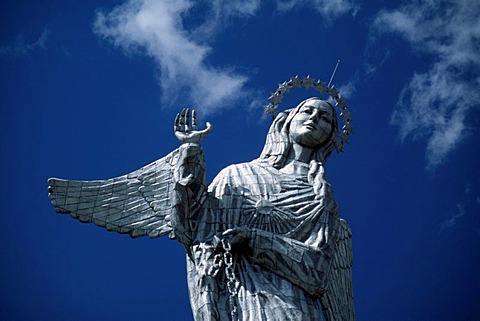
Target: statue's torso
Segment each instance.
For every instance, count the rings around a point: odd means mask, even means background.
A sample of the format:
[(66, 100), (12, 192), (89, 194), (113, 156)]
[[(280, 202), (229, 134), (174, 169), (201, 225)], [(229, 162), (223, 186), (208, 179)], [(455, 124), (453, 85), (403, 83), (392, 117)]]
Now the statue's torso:
[[(286, 236), (313, 246), (318, 242), (318, 223), (322, 205), (315, 198), (312, 186), (305, 181), (277, 170), (268, 165), (254, 162), (230, 166), (219, 174), (209, 188), (212, 197), (210, 206), (199, 214), (197, 232), (194, 239), (191, 258), (187, 257), (188, 265), (188, 278), (192, 307), (196, 321), (205, 320), (226, 320), (230, 318), (229, 298), (224, 271), (220, 270), (216, 276), (213, 267), (215, 246), (211, 244), (213, 237), (230, 228), (239, 227), (253, 228)], [(320, 311), (316, 298), (308, 294), (305, 290), (279, 275), (252, 262), (251, 253), (246, 252), (235, 255), (235, 271), (238, 292), (236, 296), (240, 320), (313, 320), (320, 319)]]

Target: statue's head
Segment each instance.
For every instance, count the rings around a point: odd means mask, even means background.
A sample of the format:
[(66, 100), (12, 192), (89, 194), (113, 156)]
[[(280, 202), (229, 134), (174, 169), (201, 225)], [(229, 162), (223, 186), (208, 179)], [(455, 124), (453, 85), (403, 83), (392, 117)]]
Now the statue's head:
[(313, 97), (303, 101), (294, 108), (279, 113), (273, 122), (269, 130), (264, 148), (260, 157), (261, 160), (266, 161), (277, 168), (282, 167), (293, 143), (296, 143), (300, 145), (314, 150), (312, 158), (319, 162), (325, 162), (331, 154), (335, 146), (335, 142), (337, 134), (337, 115), (332, 105), (328, 102), (319, 98)]

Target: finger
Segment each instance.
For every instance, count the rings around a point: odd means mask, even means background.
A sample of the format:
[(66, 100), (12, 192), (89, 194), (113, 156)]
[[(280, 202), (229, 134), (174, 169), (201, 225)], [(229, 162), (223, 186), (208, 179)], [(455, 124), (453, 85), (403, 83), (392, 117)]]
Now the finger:
[(328, 181), (325, 171), (325, 168), (322, 163), (320, 163), (319, 174), (319, 175), (323, 181), (324, 183), (329, 184)]
[(324, 233), (325, 225), (323, 224), (321, 224), (321, 226), (318, 232), (318, 236), (320, 236), (320, 243), (324, 243), (325, 242), (325, 238)]
[(186, 186), (190, 185), (190, 184), (194, 179), (194, 178), (193, 174), (190, 174), (186, 177), (178, 180), (178, 184), (183, 185), (181, 186)]
[(199, 131), (201, 139), (202, 140), (210, 134), (213, 128), (214, 127), (210, 124), (212, 123), (207, 122), (206, 125), (207, 127), (203, 130)]
[(180, 130), (183, 131), (185, 130), (185, 120), (186, 108), (183, 108), (180, 116), (180, 120), (179, 124), (180, 126)]
[(195, 131), (199, 130), (198, 129), (197, 125), (197, 121), (196, 110), (194, 109), (192, 109), (192, 129)]
[(318, 163), (314, 160), (312, 160), (309, 165), (308, 176), (308, 180), (309, 182), (313, 182), (317, 173), (318, 167)]
[(189, 126), (190, 124), (190, 109), (188, 108), (186, 108), (185, 119), (185, 131), (189, 131), (190, 130)]
[(235, 234), (236, 234), (237, 230), (236, 232), (236, 229), (228, 229), (222, 233), (222, 236), (229, 236)]
[(324, 164), (319, 163), (319, 168), (320, 166), (319, 170), (319, 174), (322, 175), (323, 178), (325, 175), (325, 169), (323, 165)]
[(177, 113), (175, 118), (174, 127), (174, 131), (180, 131), (180, 115), (181, 114)]

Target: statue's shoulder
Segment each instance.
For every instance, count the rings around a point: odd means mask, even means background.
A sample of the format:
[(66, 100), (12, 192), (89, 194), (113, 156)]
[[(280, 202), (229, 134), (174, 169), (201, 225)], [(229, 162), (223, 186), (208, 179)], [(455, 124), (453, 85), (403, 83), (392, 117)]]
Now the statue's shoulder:
[(253, 160), (253, 161), (235, 164), (230, 165), (221, 170), (214, 179), (211, 185), (233, 185), (242, 184), (252, 176), (260, 175), (264, 175), (265, 165), (261, 162), (257, 160)]
[(220, 171), (218, 175), (259, 175), (259, 172), (264, 170), (271, 165), (269, 165), (257, 159), (248, 162), (233, 164), (228, 166)]

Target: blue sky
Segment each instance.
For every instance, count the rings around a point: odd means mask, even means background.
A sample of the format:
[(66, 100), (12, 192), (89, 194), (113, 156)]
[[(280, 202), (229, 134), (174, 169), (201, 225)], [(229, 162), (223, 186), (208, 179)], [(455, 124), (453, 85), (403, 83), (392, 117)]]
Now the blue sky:
[[(328, 81), (338, 59), (342, 60), (333, 82), (347, 98), (354, 130), (344, 153), (331, 156), (326, 169), (343, 216), (352, 226), (354, 247), (354, 289), (357, 320), (475, 320), (480, 312), (480, 165), (479, 147), (480, 65), (480, 2), (472, 0), (444, 1), (411, 0), (401, 1), (266, 1), (250, 0), (237, 4), (227, 1), (53, 1), (0, 1), (0, 137), (3, 148), (0, 212), (2, 216), (0, 243), (0, 317), (4, 320), (191, 320), (182, 246), (167, 239), (132, 239), (54, 213), (47, 196), (47, 177), (89, 180), (108, 178), (130, 172), (163, 156), (178, 146), (172, 131), (175, 114), (186, 105), (197, 109), (200, 123), (211, 122), (215, 130), (204, 142), (209, 182), (226, 165), (252, 160), (260, 154), (271, 119), (263, 115), (263, 107), (278, 84), (298, 74)], [(280, 108), (287, 108), (315, 93), (306, 89), (288, 95)]]

